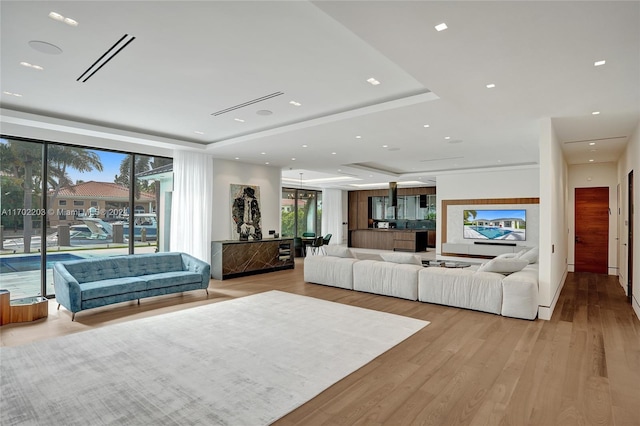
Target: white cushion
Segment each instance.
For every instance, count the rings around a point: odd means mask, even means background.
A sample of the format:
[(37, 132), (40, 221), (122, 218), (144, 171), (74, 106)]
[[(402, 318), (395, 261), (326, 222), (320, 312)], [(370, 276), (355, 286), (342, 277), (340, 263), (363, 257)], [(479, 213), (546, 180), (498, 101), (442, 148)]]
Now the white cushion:
[(495, 272), (503, 274), (517, 272), (523, 269), (529, 263), (527, 260), (519, 258), (495, 258), (482, 265), (478, 268), (478, 272)]
[(538, 262), (539, 251), (538, 247), (535, 247), (520, 256), (519, 259), (523, 259), (528, 261), (528, 263), (533, 264)]
[(326, 255), (331, 256), (345, 258), (354, 258), (354, 257), (350, 249), (346, 247), (335, 245), (329, 245), (327, 246), (323, 246), (325, 247)]
[(504, 253), (497, 256), (496, 257), (496, 258), (505, 259), (511, 258), (515, 258), (519, 257), (519, 253)]
[(418, 283), (418, 272), (424, 269), (421, 265), (401, 264), (371, 260), (361, 260), (353, 264), (353, 290), (362, 291), (383, 295), (397, 297), (412, 300), (417, 300), (418, 291), (417, 287)]
[(321, 284), (348, 289), (353, 289), (353, 265), (359, 261), (354, 258), (343, 258), (331, 256), (309, 256), (304, 258), (304, 281), (312, 283)]
[(502, 304), (502, 281), (504, 276), (494, 273), (476, 272), (467, 268), (463, 269), (438, 268), (429, 267), (419, 271), (418, 288), (418, 299), (423, 302), (440, 304), (470, 309), (497, 314), (501, 314)]
[(379, 254), (384, 261), (402, 264), (409, 264), (422, 265), (422, 261), (418, 256), (405, 253), (398, 253), (392, 252), (394, 253), (385, 253)]

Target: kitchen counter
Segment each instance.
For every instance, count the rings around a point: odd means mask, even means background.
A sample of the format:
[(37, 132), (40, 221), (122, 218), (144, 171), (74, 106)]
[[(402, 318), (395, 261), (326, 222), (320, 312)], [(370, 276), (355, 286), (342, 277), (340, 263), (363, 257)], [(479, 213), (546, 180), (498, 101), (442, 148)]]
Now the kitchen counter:
[(392, 228), (388, 229), (372, 228), (349, 231), (349, 246), (356, 248), (364, 248), (386, 250), (418, 252), (426, 251), (431, 235), (433, 240), (433, 246), (435, 246), (435, 230), (419, 229), (400, 229)]

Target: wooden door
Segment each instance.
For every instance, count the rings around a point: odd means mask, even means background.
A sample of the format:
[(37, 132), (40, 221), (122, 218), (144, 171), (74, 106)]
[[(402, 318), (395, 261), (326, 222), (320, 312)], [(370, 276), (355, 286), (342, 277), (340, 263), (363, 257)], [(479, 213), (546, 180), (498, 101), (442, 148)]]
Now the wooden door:
[(591, 272), (603, 274), (608, 274), (608, 250), (609, 228), (609, 187), (596, 187), (592, 188), (575, 188), (575, 272)]

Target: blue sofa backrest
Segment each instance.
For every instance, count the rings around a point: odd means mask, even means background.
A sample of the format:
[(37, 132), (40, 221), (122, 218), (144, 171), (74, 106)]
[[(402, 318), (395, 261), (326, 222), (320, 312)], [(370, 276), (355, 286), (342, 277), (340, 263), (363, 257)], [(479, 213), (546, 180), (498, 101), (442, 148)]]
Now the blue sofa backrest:
[(138, 276), (166, 272), (183, 271), (183, 263), (180, 253), (153, 253), (149, 254), (118, 256), (62, 262), (66, 269), (80, 284), (88, 282), (125, 277)]

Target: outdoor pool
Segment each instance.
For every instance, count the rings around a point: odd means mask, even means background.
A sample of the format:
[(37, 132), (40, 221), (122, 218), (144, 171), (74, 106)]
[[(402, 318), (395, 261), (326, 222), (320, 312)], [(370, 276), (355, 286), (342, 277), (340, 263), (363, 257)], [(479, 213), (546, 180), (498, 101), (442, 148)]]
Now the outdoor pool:
[[(41, 259), (40, 255), (32, 255), (28, 256), (23, 256), (1, 257), (0, 260), (0, 273), (23, 272), (25, 271), (40, 270)], [(83, 259), (83, 257), (67, 253), (56, 253), (47, 255), (47, 269), (51, 269), (53, 267), (53, 263), (61, 261), (65, 261)]]
[(476, 231), (482, 235), (489, 239), (495, 239), (504, 236), (513, 232), (512, 230), (494, 227), (478, 226), (470, 226), (470, 228)]

